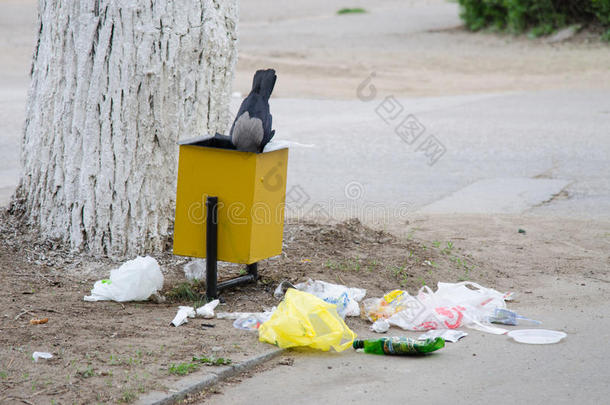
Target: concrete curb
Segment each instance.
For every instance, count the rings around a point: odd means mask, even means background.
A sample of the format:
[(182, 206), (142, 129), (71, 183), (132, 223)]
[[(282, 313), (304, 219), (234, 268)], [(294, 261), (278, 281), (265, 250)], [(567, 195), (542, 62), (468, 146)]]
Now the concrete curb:
[(228, 378), (242, 373), (249, 370), (274, 358), (285, 351), (279, 348), (248, 359), (240, 363), (215, 369), (215, 371), (204, 375), (193, 375), (182, 379), (173, 387), (176, 391), (169, 394), (162, 392), (153, 392), (146, 394), (135, 403), (141, 405), (170, 405), (184, 398), (186, 395), (201, 391), (206, 388), (216, 384)]

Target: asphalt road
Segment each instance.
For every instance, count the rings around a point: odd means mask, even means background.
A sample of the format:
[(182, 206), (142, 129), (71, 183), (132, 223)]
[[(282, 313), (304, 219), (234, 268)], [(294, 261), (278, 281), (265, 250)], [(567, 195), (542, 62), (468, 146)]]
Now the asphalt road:
[[(436, 204), (433, 212), (496, 212), (610, 219), (610, 93), (605, 91), (581, 90), (548, 91), (425, 98), (397, 98), (392, 106), (403, 111), (392, 121), (384, 111), (387, 95), (381, 94), (374, 100), (366, 102), (358, 100), (345, 101), (288, 99), (274, 99), (271, 104), (277, 137), (307, 144), (315, 144), (315, 148), (294, 148), (290, 151), (288, 204), (318, 203), (335, 216), (356, 214), (366, 220), (373, 213), (380, 215), (407, 206), (409, 212), (415, 212), (443, 199), (452, 198), (451, 204)], [(409, 131), (401, 132), (401, 122), (411, 114), (425, 129), (418, 139)], [(468, 197), (473, 194), (452, 196), (459, 191), (481, 181), (478, 187), (480, 194), (473, 205)], [(495, 196), (515, 203), (490, 205), (485, 202)], [(305, 197), (291, 196), (290, 191), (295, 186)], [(536, 191), (539, 195), (523, 200), (523, 193)], [(507, 185), (501, 181), (511, 177), (514, 184)], [(429, 146), (431, 141), (438, 142), (438, 146)], [(381, 205), (387, 211), (373, 209)]]

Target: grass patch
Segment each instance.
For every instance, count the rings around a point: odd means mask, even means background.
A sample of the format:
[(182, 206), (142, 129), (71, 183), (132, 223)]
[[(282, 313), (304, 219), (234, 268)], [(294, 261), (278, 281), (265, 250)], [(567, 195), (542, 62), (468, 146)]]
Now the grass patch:
[(343, 8), (339, 10), (338, 9), (337, 14), (341, 15), (348, 14), (353, 14), (366, 13), (366, 10), (363, 8)]
[(193, 301), (191, 302), (203, 301), (205, 298), (205, 294), (203, 294), (199, 291), (204, 287), (200, 281), (195, 281), (191, 283), (187, 282), (180, 283), (176, 286), (167, 292), (166, 296), (168, 300), (176, 302)]
[(215, 366), (228, 365), (232, 363), (231, 359), (227, 359), (220, 357), (221, 358), (205, 357), (196, 357), (196, 356), (192, 358), (193, 362), (198, 362), (202, 364)]
[(137, 396), (134, 392), (129, 390), (124, 390), (119, 400), (119, 402), (126, 403), (130, 403), (134, 401), (137, 397)]
[(95, 372), (92, 366), (90, 364), (86, 369), (78, 371), (78, 374), (83, 378), (89, 378), (95, 376)]
[(232, 360), (219, 357), (221, 358), (205, 357), (200, 357), (194, 356), (191, 362), (187, 362), (175, 364), (171, 364), (168, 370), (170, 374), (184, 376), (182, 375), (187, 375), (198, 370), (202, 365), (215, 366), (227, 365), (231, 364)]
[(199, 365), (195, 363), (180, 363), (178, 364), (171, 364), (169, 368), (169, 373), (175, 375), (179, 375), (181, 376), (186, 375), (199, 369)]
[(371, 272), (377, 269), (380, 265), (379, 260), (372, 260), (357, 258), (347, 258), (339, 261), (327, 260), (324, 264), (325, 267), (332, 270), (337, 270), (341, 271), (354, 272), (358, 273), (362, 270), (366, 270), (367, 272)]

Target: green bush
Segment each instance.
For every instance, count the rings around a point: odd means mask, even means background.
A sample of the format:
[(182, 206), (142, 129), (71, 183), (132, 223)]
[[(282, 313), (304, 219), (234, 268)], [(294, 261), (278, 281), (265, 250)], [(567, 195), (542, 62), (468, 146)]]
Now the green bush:
[(608, 31), (603, 35), (610, 38), (610, 0), (458, 0), (461, 7), (461, 17), (469, 29), (475, 31), (486, 28), (517, 33), (522, 33), (529, 30), (533, 35), (544, 35), (549, 34), (558, 28), (573, 24), (598, 23)]

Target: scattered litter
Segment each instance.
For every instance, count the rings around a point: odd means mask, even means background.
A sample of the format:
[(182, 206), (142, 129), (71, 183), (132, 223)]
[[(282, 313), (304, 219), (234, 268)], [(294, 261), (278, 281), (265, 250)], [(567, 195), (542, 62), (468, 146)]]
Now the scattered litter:
[(171, 322), (171, 326), (172, 325), (176, 327), (188, 322), (188, 318), (194, 318), (196, 313), (193, 307), (185, 306), (179, 306), (178, 312), (177, 313), (175, 317)]
[(363, 306), (366, 316), (372, 323), (380, 319), (386, 319), (406, 308), (407, 301), (412, 298), (406, 291), (398, 290), (393, 290), (385, 295), (381, 298), (370, 298), (363, 301)]
[(285, 358), (279, 361), (280, 366), (281, 365), (292, 366), (294, 365), (294, 359), (292, 358)]
[(252, 315), (250, 316), (236, 319), (233, 323), (233, 325), (236, 329), (245, 330), (251, 331), (259, 329), (260, 325), (265, 322), (261, 322), (258, 317)]
[(286, 280), (283, 280), (278, 286), (275, 290), (274, 293), (274, 297), (277, 299), (281, 299), (283, 298), (285, 293), (288, 288), (296, 288), (293, 284)]
[(219, 304), (219, 300), (217, 299), (199, 307), (196, 311), (194, 307), (186, 306), (180, 306), (176, 315), (170, 324), (176, 327), (188, 322), (188, 318), (193, 318), (197, 315), (207, 319), (214, 318), (214, 311), (215, 307)]
[[(343, 319), (346, 316), (360, 316), (360, 311), (359, 302), (363, 299), (366, 294), (366, 290), (358, 288), (350, 288), (342, 285), (334, 284), (318, 280), (313, 280), (309, 279), (306, 282), (297, 284), (292, 288), (312, 294), (321, 299), (329, 303), (337, 305), (337, 312)], [(281, 292), (287, 282), (285, 281), (279, 285), (274, 294), (277, 298), (281, 298)]]
[(520, 330), (513, 330), (506, 335), (513, 338), (516, 342), (530, 344), (552, 344), (557, 343), (561, 340), (567, 336), (565, 332), (542, 329), (524, 329)]
[(271, 309), (267, 309), (263, 312), (252, 313), (242, 312), (221, 312), (217, 313), (217, 319), (227, 319), (234, 320), (233, 326), (238, 329), (252, 331), (257, 330), (260, 326), (263, 323), (270, 319), (271, 316), (276, 309), (276, 307), (272, 307)]
[(385, 337), (378, 339), (354, 340), (353, 344), (353, 348), (357, 350), (362, 348), (365, 353), (373, 354), (396, 355), (418, 355), (432, 352), (445, 347), (445, 341), (439, 337), (432, 339), (428, 339), (422, 342), (412, 338), (404, 337)]
[(363, 304), (366, 316), (373, 322), (379, 319), (387, 319), (390, 324), (406, 330), (423, 331), (434, 329), (454, 329), (465, 326), (482, 331), (495, 334), (503, 334), (508, 332), (504, 329), (495, 327), (489, 323), (489, 318), (494, 312), (496, 308), (506, 308), (506, 301), (512, 299), (512, 294), (503, 294), (495, 290), (483, 287), (472, 282), (452, 283), (439, 283), (436, 293), (426, 286), (422, 287), (416, 297), (411, 296), (406, 291), (395, 290), (387, 294), (382, 298), (364, 300)]
[(155, 259), (149, 256), (137, 258), (126, 262), (117, 269), (111, 270), (109, 279), (100, 280), (96, 281), (90, 295), (84, 297), (84, 301), (98, 301), (111, 300), (119, 302), (132, 301), (141, 301), (146, 300), (153, 294), (162, 289), (164, 280), (159, 265)]
[(40, 319), (32, 319), (30, 320), (30, 324), (35, 325), (46, 324), (49, 320), (49, 318), (44, 318)]
[(261, 313), (241, 312), (220, 312), (216, 313), (216, 318), (219, 319), (225, 319), (234, 320), (242, 318), (245, 318), (254, 315), (254, 316)]
[(522, 234), (526, 234), (526, 231), (523, 229), (519, 228), (518, 231), (518, 233)]
[(375, 332), (378, 333), (385, 333), (389, 330), (390, 326), (389, 322), (387, 320), (383, 319), (378, 319), (371, 325), (370, 329)]
[(33, 352), (32, 356), (35, 362), (38, 362), (38, 359), (42, 358), (43, 359), (50, 359), (54, 356), (50, 353), (46, 352)]
[(203, 317), (207, 319), (214, 318), (214, 310), (219, 303), (219, 299), (215, 299), (201, 307), (196, 310), (196, 314)]
[(203, 323), (200, 325), (204, 328), (213, 328), (216, 326), (213, 324)]
[[(15, 320), (15, 321), (19, 319), (19, 318), (25, 314), (29, 313), (31, 314), (33, 313), (28, 310), (24, 310), (22, 311), (12, 319)], [(7, 316), (6, 314), (5, 316)]]
[(336, 310), (336, 305), (330, 304), (311, 294), (291, 288), (287, 290), (283, 300), (273, 313), (270, 319), (262, 324), (259, 329), (259, 340), (284, 348), (305, 346), (320, 350), (327, 351), (332, 347), (337, 352), (343, 351), (351, 345), (356, 335), (347, 326)]
[(194, 259), (185, 265), (184, 268), (185, 277), (190, 281), (199, 280), (204, 280), (206, 277), (206, 259)]
[(440, 337), (444, 339), (447, 342), (455, 343), (460, 339), (468, 335), (468, 333), (459, 330), (451, 329), (437, 329), (435, 330), (431, 330), (419, 336), (417, 340), (421, 340), (434, 339)]
[(509, 325), (529, 325), (534, 326), (541, 325), (542, 322), (524, 317), (511, 310), (500, 308), (496, 308), (493, 315), (489, 319), (490, 322), (495, 323)]

